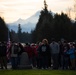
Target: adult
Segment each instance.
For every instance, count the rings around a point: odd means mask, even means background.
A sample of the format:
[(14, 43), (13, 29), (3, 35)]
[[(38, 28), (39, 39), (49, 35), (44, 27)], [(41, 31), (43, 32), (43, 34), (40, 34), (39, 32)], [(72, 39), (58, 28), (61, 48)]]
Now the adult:
[(24, 51), (24, 48), (22, 44), (20, 43), (18, 43), (18, 48), (19, 46), (18, 50), (19, 48), (18, 53), (18, 65), (20, 65), (20, 59), (21, 55)]
[(42, 41), (42, 45), (40, 45), (39, 49), (38, 47), (39, 51), (38, 49), (40, 57), (40, 68), (45, 69), (47, 69), (49, 64), (48, 63), (49, 59), (48, 59), (50, 55), (50, 47), (48, 43), (48, 40), (47, 39), (43, 39)]
[(52, 43), (50, 45), (51, 50), (51, 54), (53, 62), (53, 69), (58, 69), (59, 65), (58, 59), (59, 57), (59, 53), (60, 49), (59, 44), (54, 40), (56, 39), (52, 39)]
[(1, 68), (2, 70), (4, 66), (6, 70), (7, 68), (7, 61), (6, 52), (7, 50), (6, 43), (2, 42), (1, 44), (0, 42), (0, 58)]
[(10, 48), (11, 59), (12, 69), (17, 69), (18, 61), (18, 59), (19, 47), (17, 43), (12, 43), (11, 47)]
[(34, 52), (32, 48), (29, 43), (26, 43), (25, 48), (24, 46), (24, 51), (27, 52), (29, 59), (30, 64), (33, 66), (33, 61), (32, 60)]
[(60, 56), (61, 56), (60, 60), (61, 68), (64, 69), (68, 69), (68, 66), (70, 66), (69, 55), (66, 53), (69, 49), (69, 45), (67, 41), (63, 41), (62, 43), (61, 41), (60, 48)]

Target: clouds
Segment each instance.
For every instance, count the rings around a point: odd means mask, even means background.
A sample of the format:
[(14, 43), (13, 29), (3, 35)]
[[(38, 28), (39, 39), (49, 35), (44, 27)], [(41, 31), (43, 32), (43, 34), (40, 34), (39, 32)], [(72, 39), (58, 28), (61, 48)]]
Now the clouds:
[(51, 9), (53, 11), (57, 12), (60, 11), (58, 12), (63, 11), (67, 11), (65, 10), (69, 7), (72, 7), (73, 5), (73, 0), (52, 0), (54, 1), (50, 0), (52, 1), (48, 0), (48, 2), (47, 2), (50, 10)]
[[(33, 14), (39, 10), (43, 9), (41, 8), (44, 7), (44, 3), (43, 5), (44, 0), (0, 0), (0, 11), (3, 13), (0, 13), (1, 16), (4, 16), (6, 22), (12, 22), (18, 19), (19, 18), (25, 19), (29, 17)], [(73, 4), (73, 0), (46, 0), (48, 5), (48, 9), (53, 11), (54, 12), (59, 12), (64, 11), (69, 7), (67, 6), (72, 6)]]

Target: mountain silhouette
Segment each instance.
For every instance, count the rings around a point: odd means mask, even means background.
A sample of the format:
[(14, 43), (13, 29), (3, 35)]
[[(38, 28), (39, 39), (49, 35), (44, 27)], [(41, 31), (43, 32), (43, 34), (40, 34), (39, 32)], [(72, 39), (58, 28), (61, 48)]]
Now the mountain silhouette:
[[(40, 13), (40, 11), (37, 11), (35, 14), (30, 17), (26, 19), (25, 20), (20, 18), (16, 21), (12, 23), (10, 23), (8, 24), (10, 31), (11, 29), (14, 30), (16, 33), (18, 30), (18, 24), (21, 24), (22, 32), (29, 32), (30, 33), (32, 29), (33, 31), (38, 21)], [(55, 14), (51, 12), (52, 16), (53, 15)]]

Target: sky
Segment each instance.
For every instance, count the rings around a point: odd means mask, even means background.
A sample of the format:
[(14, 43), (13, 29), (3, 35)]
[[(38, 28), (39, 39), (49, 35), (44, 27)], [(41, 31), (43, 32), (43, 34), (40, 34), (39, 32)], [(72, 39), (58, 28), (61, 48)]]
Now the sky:
[[(23, 19), (27, 19), (28, 18), (38, 11), (43, 9), (44, 5), (43, 1), (44, 3), (44, 0), (0, 0), (0, 16), (3, 17), (6, 23), (11, 23), (18, 20), (19, 18)], [(66, 12), (68, 8), (72, 8), (74, 4), (74, 0), (46, 0), (46, 2), (48, 6), (48, 10), (50, 10), (55, 13), (59, 13), (63, 11), (64, 12)]]

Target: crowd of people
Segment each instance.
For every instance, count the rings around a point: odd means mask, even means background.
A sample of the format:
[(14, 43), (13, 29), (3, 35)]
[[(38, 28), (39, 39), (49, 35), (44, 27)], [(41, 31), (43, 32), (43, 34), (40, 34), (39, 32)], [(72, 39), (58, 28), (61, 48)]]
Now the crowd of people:
[(69, 44), (66, 40), (57, 42), (56, 43), (55, 39), (52, 39), (52, 42), (49, 44), (47, 39), (43, 39), (42, 42), (36, 43), (38, 44), (32, 43), (33, 44), (27, 43), (24, 44), (20, 43), (14, 43), (16, 42), (9, 43), (1, 42), (0, 45), (0, 65), (1, 69), (7, 69), (7, 63), (10, 62), (11, 62), (12, 69), (17, 69), (17, 68), (20, 63), (20, 57), (23, 52), (26, 52), (28, 55), (29, 61), (31, 66), (39, 69), (46, 69), (50, 68), (55, 70), (62, 69), (64, 70), (65, 69), (75, 70), (76, 68), (76, 43), (74, 42), (70, 42)]

